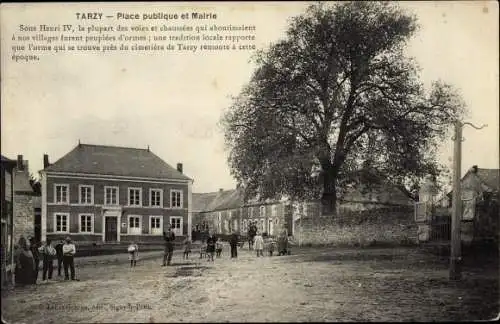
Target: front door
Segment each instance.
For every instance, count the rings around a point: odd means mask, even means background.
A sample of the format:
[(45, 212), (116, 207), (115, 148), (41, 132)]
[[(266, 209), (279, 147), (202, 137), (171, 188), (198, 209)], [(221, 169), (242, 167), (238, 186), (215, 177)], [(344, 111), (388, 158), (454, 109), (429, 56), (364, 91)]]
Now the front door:
[(117, 226), (118, 224), (117, 217), (108, 216), (106, 217), (105, 218), (105, 241), (108, 242), (116, 242), (117, 240)]

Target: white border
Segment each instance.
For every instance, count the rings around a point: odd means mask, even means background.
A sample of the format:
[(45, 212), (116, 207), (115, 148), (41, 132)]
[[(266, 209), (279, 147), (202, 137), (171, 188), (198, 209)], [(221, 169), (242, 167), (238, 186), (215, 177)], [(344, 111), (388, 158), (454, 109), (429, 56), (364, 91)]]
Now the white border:
[[(93, 213), (79, 213), (78, 215), (79, 233), (84, 234), (94, 234), (95, 232), (94, 222), (95, 216)], [(81, 228), (82, 223), (81, 222), (81, 217), (83, 216), (90, 216), (91, 218), (91, 230), (90, 232), (86, 232), (82, 231), (82, 226)]]
[[(157, 235), (163, 235), (163, 218), (165, 218), (161, 215), (150, 215), (149, 218), (149, 234), (152, 235), (156, 236)], [(154, 218), (159, 218), (160, 220), (160, 229), (159, 227), (160, 233), (154, 234), (152, 233), (151, 220)]]
[[(94, 205), (94, 185), (80, 185), (82, 184), (78, 185), (78, 201), (80, 205), (86, 205), (84, 206)], [(91, 202), (89, 203), (84, 203), (82, 202), (81, 189), (84, 188), (91, 188)]]
[(108, 210), (102, 213), (102, 241), (105, 242), (105, 236), (106, 218), (109, 217), (116, 217), (117, 219), (117, 242), (120, 242), (121, 232), (121, 218), (122, 214), (121, 209), (111, 209), (113, 210)]
[(63, 178), (86, 179), (101, 180), (114, 181), (137, 182), (143, 182), (150, 183), (155, 182), (165, 184), (185, 184), (193, 180), (191, 179), (172, 179), (150, 178), (123, 176), (95, 174), (60, 172), (51, 171), (49, 172), (45, 172), (49, 177), (54, 178)]
[(183, 224), (184, 220), (183, 216), (170, 216), (169, 219), (170, 225), (172, 225), (172, 219), (180, 219), (180, 227), (179, 232), (175, 232), (177, 231), (175, 229), (171, 229), (173, 230), (175, 235), (178, 236), (183, 236)]
[[(68, 205), (70, 201), (70, 188), (69, 184), (54, 183), (54, 189), (53, 187), (54, 195), (54, 204), (59, 205)], [(66, 202), (57, 202), (57, 189), (55, 189), (59, 186), (68, 188), (67, 189), (67, 197)]]
[[(164, 190), (161, 188), (150, 188), (149, 191), (149, 207), (152, 208), (162, 208), (164, 207), (163, 200), (163, 194)], [(160, 192), (160, 206), (152, 205), (152, 193), (155, 192)]]
[[(182, 189), (170, 189), (170, 205), (169, 203), (170, 209), (181, 209), (185, 208), (182, 206), (184, 205), (183, 202), (184, 202), (183, 191)], [(172, 203), (172, 194), (175, 192), (179, 192), (180, 194), (180, 206), (176, 206), (174, 207)]]
[[(51, 233), (60, 234), (64, 233), (66, 234), (70, 232), (70, 213), (66, 212), (54, 212), (53, 215), (53, 232)], [(67, 217), (67, 231), (57, 231), (57, 215), (63, 215)]]
[[(127, 235), (143, 235), (142, 230), (142, 215), (128, 215), (127, 218)], [(139, 218), (139, 233), (131, 233), (130, 230), (130, 219), (132, 218)], [(136, 228), (135, 226), (134, 229)]]
[[(103, 206), (118, 206), (120, 205), (119, 196), (119, 186), (104, 186), (104, 197)], [(106, 190), (108, 189), (116, 189), (117, 194), (116, 195), (116, 204), (106, 204), (107, 197)]]
[[(143, 205), (143, 192), (141, 187), (128, 187), (127, 190), (127, 206), (130, 207), (142, 207)], [(130, 190), (138, 190), (140, 191), (139, 204), (137, 205), (130, 205)]]

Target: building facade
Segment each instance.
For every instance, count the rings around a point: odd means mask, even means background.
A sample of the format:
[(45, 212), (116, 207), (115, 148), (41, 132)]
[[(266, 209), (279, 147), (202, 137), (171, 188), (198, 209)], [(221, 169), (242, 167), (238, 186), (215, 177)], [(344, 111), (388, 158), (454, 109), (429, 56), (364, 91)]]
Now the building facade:
[(245, 236), (249, 228), (250, 224), (255, 223), (259, 232), (266, 233), (271, 236), (275, 236), (284, 228), (291, 228), (287, 231), (292, 234), (292, 212), (290, 203), (286, 200), (272, 201), (271, 200), (263, 201), (253, 200), (245, 203), (243, 199), (243, 193), (242, 189), (224, 190), (220, 189), (218, 193), (198, 193), (193, 196), (194, 206), (197, 211), (194, 219), (195, 229), (202, 229), (206, 227), (213, 233), (226, 235), (236, 231)]
[(191, 235), (191, 190), (193, 180), (183, 174), (182, 164), (178, 163), (176, 170), (147, 149), (125, 148), (119, 147), (79, 144), (75, 148), (53, 164), (49, 163), (48, 156), (44, 154), (44, 168), (41, 172), (42, 192), (42, 239), (69, 236), (78, 242), (97, 243), (114, 243), (135, 241), (139, 243), (160, 243), (163, 239), (162, 233), (170, 226), (179, 239)]
[[(296, 229), (301, 218), (321, 216), (321, 205), (319, 201), (293, 201), (287, 198), (262, 201), (256, 199), (244, 202), (242, 189), (238, 188), (231, 190), (219, 190), (219, 192), (203, 193), (194, 193), (194, 207), (196, 211), (194, 224), (200, 228), (208, 227), (212, 232), (220, 234), (227, 234), (237, 230), (242, 234), (246, 233), (251, 223), (256, 223), (258, 230), (269, 235), (276, 235), (285, 228), (289, 236), (296, 235)], [(360, 186), (349, 189), (339, 202), (338, 207), (338, 213), (372, 210), (391, 207), (412, 207), (415, 201), (402, 189), (387, 183), (383, 183), (366, 188)]]
[(7, 158), (2, 155), (1, 158), (1, 229), (1, 246), (2, 288), (8, 281), (9, 283), (14, 268), (13, 249), (14, 244), (13, 235), (13, 201), (14, 191), (13, 180), (14, 169), (16, 165), (16, 161)]

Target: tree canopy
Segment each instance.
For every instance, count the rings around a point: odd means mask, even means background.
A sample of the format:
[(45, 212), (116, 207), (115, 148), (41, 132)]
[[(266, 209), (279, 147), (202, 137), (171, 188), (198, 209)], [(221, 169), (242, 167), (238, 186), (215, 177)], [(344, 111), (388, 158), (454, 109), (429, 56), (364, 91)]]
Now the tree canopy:
[(427, 91), (419, 78), (419, 70), (415, 61), (404, 54), (405, 47), (418, 28), (417, 19), (394, 4), (378, 2), (343, 2), (334, 5), (316, 4), (310, 6), (304, 14), (291, 19), (285, 38), (271, 45), (267, 50), (259, 51), (254, 58), (256, 68), (251, 78), (221, 119), (229, 155), (228, 161), (233, 176), (246, 190), (247, 197), (276, 198), (284, 195), (300, 199), (322, 198), (324, 213), (334, 213), (337, 200), (348, 185), (358, 182), (373, 183), (382, 178), (412, 190), (419, 179), (428, 174), (437, 176), (441, 169), (435, 154), (438, 142), (444, 138), (451, 124), (464, 113), (464, 106), (456, 90), (442, 81), (435, 81)]

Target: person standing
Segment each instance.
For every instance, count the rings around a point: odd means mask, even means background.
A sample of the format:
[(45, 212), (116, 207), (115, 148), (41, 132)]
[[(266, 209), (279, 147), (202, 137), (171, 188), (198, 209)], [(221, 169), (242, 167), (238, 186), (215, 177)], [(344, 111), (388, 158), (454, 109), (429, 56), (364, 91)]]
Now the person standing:
[(206, 250), (208, 258), (207, 257), (207, 261), (214, 261), (214, 256), (217, 239), (214, 233), (213, 235), (208, 237), (206, 242), (207, 244), (207, 250)]
[(134, 242), (132, 242), (128, 247), (127, 252), (128, 250), (129, 255), (130, 267), (135, 267), (138, 257), (138, 245)]
[(70, 270), (71, 276), (71, 280), (76, 280), (75, 276), (74, 257), (76, 253), (76, 248), (74, 244), (72, 242), (70, 237), (67, 237), (66, 240), (65, 244), (63, 246), (63, 262), (64, 266), (65, 280), (69, 280), (69, 275), (68, 270)]
[(63, 276), (62, 275), (63, 263), (63, 248), (64, 242), (63, 238), (59, 238), (55, 246), (57, 260), (58, 276), (59, 277)]
[(50, 280), (52, 279), (53, 269), (53, 261), (56, 255), (56, 251), (54, 247), (53, 248), (52, 243), (50, 239), (48, 239), (46, 243), (41, 247), (41, 251), (43, 266), (43, 270), (42, 279), (45, 283), (47, 279)]
[(167, 232), (164, 232), (165, 247), (164, 252), (163, 265), (161, 266), (169, 266), (171, 263), (172, 258), (174, 249), (175, 234), (172, 232), (171, 227), (170, 227)]
[(232, 258), (237, 258), (237, 248), (239, 240), (238, 234), (235, 232), (234, 231), (230, 239), (231, 259)]
[(192, 241), (188, 238), (190, 237), (186, 237), (186, 239), (184, 241), (184, 248), (183, 259), (189, 259), (189, 254), (191, 253)]
[(263, 238), (259, 232), (257, 232), (254, 238), (254, 246), (257, 253), (257, 257), (262, 256), (263, 256), (264, 241)]
[(16, 251), (15, 262), (15, 284), (19, 286), (34, 284), (34, 268), (35, 268), (33, 255), (29, 248), (27, 240), (23, 237), (20, 237), (18, 244), (18, 250)]
[(34, 264), (34, 272), (33, 274), (34, 278), (33, 278), (35, 285), (37, 282), (39, 270), (40, 257), (39, 250), (40, 246), (37, 243), (33, 237), (32, 236), (29, 240), (30, 244), (30, 250), (33, 256)]

